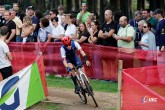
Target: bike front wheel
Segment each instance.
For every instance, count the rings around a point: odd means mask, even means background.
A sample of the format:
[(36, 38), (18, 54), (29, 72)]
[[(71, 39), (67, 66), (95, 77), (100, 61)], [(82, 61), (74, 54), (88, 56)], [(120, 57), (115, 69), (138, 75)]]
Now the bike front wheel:
[(81, 87), (80, 81), (77, 80), (78, 84), (79, 88), (80, 86), (80, 90), (78, 94), (78, 95), (83, 103), (86, 104), (87, 104), (87, 99), (85, 91), (82, 86)]
[(84, 75), (82, 75), (82, 77), (84, 81), (86, 88), (86, 89), (88, 93), (92, 98), (94, 102), (96, 107), (98, 107), (98, 105), (95, 99), (92, 87), (89, 85), (89, 83)]

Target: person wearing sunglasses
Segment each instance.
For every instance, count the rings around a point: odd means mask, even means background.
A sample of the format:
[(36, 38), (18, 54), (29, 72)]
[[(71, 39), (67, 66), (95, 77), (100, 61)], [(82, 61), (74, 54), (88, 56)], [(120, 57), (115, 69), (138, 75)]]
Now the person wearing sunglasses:
[(77, 81), (77, 78), (73, 68), (76, 67), (82, 68), (81, 69), (85, 74), (85, 72), (82, 61), (80, 59), (76, 53), (76, 50), (78, 50), (83, 57), (84, 59), (84, 63), (88, 66), (92, 65), (91, 64), (87, 58), (86, 54), (85, 53), (82, 49), (78, 42), (71, 40), (72, 39), (68, 36), (66, 36), (62, 38), (62, 44), (63, 44), (60, 49), (61, 56), (63, 60), (63, 63), (66, 68), (67, 74), (68, 72), (71, 76), (71, 78), (74, 84), (75, 88), (75, 93), (78, 93), (80, 89), (78, 85), (76, 79)]
[(144, 33), (142, 37), (140, 42), (139, 43), (139, 44), (143, 50), (156, 50), (156, 45), (155, 36), (151, 31), (151, 27), (152, 27), (151, 23), (147, 23), (147, 22), (143, 24), (143, 33)]
[(53, 23), (52, 25), (51, 19), (55, 18), (56, 16), (57, 18), (58, 12), (56, 9), (51, 9), (49, 12), (49, 22), (52, 29), (53, 27)]

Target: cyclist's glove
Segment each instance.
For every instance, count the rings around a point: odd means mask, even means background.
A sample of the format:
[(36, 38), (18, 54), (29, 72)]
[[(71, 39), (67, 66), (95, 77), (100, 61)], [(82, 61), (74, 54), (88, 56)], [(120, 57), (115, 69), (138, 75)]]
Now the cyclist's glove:
[(84, 57), (84, 63), (86, 64), (87, 59), (88, 61), (86, 54)]
[(72, 70), (71, 69), (70, 67), (66, 67), (67, 74), (68, 73)]

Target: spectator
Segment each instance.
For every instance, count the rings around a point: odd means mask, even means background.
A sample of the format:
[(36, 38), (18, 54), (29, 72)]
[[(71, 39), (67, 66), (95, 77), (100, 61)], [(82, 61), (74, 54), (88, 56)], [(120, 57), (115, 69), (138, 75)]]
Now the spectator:
[(137, 49), (141, 49), (141, 46), (138, 44), (141, 40), (142, 35), (143, 37), (143, 24), (146, 22), (144, 20), (140, 20), (138, 23), (138, 29), (136, 31), (135, 40), (134, 41), (136, 50)]
[(0, 6), (0, 27), (4, 26), (5, 22), (4, 13), (6, 11), (4, 6)]
[(7, 37), (6, 42), (7, 44), (12, 41), (12, 42), (16, 42), (16, 36), (15, 38), (16, 32), (16, 26), (15, 22), (11, 19), (11, 13), (8, 11), (7, 10), (4, 14), (5, 22), (5, 27), (6, 25), (9, 29), (9, 33)]
[(115, 33), (113, 36), (117, 41), (118, 47), (127, 48), (134, 48), (134, 40), (135, 36), (134, 38), (135, 34), (135, 31), (133, 27), (128, 24), (128, 20), (126, 16), (122, 16), (119, 20), (120, 27), (118, 32), (117, 35)]
[(39, 10), (35, 10), (35, 15), (38, 19), (39, 20), (43, 17), (43, 13)]
[(94, 17), (91, 13), (90, 15), (88, 15), (86, 23), (87, 30), (90, 32), (91, 30), (91, 22), (94, 21)]
[(153, 17), (154, 17), (154, 12), (152, 11), (150, 11), (150, 16)]
[(60, 23), (59, 25), (58, 18), (59, 17), (54, 17), (56, 18), (52, 18), (51, 21), (53, 25), (52, 31), (52, 35), (49, 37), (52, 38), (54, 39), (54, 42), (60, 42), (62, 38), (64, 35), (64, 29), (61, 25)]
[(88, 38), (88, 42), (94, 44), (100, 44), (98, 36), (99, 30), (100, 30), (99, 25), (100, 25), (98, 21), (93, 21), (91, 22), (91, 26), (90, 37)]
[(46, 18), (41, 18), (40, 21), (40, 27), (42, 28), (39, 29), (38, 36), (38, 42), (44, 42), (48, 41), (48, 35), (52, 33), (51, 27), (49, 25), (49, 20)]
[(165, 51), (165, 46), (164, 48), (165, 44), (165, 19), (163, 17), (163, 11), (161, 9), (157, 9), (154, 11), (154, 15), (157, 20), (158, 20), (158, 24), (156, 30), (156, 44), (158, 48), (158, 50)]
[(30, 6), (27, 8), (29, 12), (29, 16), (31, 17), (34, 30), (33, 29), (33, 34), (34, 40), (36, 43), (38, 34), (39, 26), (39, 20), (36, 16), (34, 12), (34, 7), (32, 6)]
[(139, 44), (142, 48), (144, 50), (156, 50), (156, 46), (155, 35), (150, 31), (152, 26), (151, 25), (150, 23), (144, 23), (143, 25), (143, 29), (144, 35), (142, 37), (141, 42), (140, 40)]
[(154, 17), (151, 17), (150, 12), (150, 10), (148, 9), (144, 9), (142, 13), (143, 17), (146, 22), (151, 23), (153, 29), (156, 30), (156, 29), (158, 22)]
[(94, 20), (96, 21), (99, 21), (99, 17), (97, 12), (92, 12), (94, 13), (90, 13), (94, 16)]
[(88, 15), (90, 15), (90, 12), (87, 11), (87, 4), (86, 3), (82, 3), (82, 8), (78, 14), (77, 17), (77, 24), (84, 22), (88, 21), (87, 20)]
[(105, 13), (104, 12), (106, 22), (102, 25), (101, 30), (99, 32), (98, 36), (101, 40), (101, 44), (105, 46), (112, 46), (117, 47), (117, 42), (112, 36), (115, 32), (116, 34), (117, 29), (117, 25), (116, 24), (113, 20), (112, 17), (113, 19), (113, 15), (111, 10), (106, 10)]
[(29, 13), (29, 11), (27, 7), (25, 11), (25, 16), (30, 16)]
[(49, 10), (46, 10), (44, 14), (43, 14), (46, 19), (47, 17), (48, 21), (50, 19)]
[(6, 26), (2, 26), (0, 29), (1, 34), (0, 39), (0, 46), (1, 44), (0, 49), (0, 61), (1, 59), (0, 64), (0, 71), (2, 75), (3, 79), (5, 79), (11, 76), (13, 71), (12, 72), (12, 68), (10, 60), (12, 60), (12, 56), (9, 50), (9, 48), (8, 46), (5, 42), (7, 37), (9, 33), (9, 28)]
[(13, 3), (13, 9), (16, 13), (16, 15), (22, 22), (23, 20), (24, 15), (25, 16), (19, 9), (19, 4), (17, 3)]
[(58, 13), (59, 12), (55, 9), (51, 9), (53, 10), (50, 10), (49, 14), (50, 16), (49, 23), (50, 21), (50, 26), (53, 27), (53, 25), (51, 21), (51, 19), (54, 19), (52, 18), (57, 17)]
[(22, 26), (23, 25), (21, 20), (16, 16), (16, 14), (15, 10), (11, 9), (13, 10), (10, 10), (11, 15), (11, 19), (15, 22), (16, 26), (16, 42), (22, 42), (21, 32)]
[(57, 14), (59, 24), (62, 25), (62, 24), (61, 20), (63, 15), (64, 15), (64, 7), (61, 5), (59, 5), (58, 8), (58, 16)]
[(62, 15), (64, 16), (61, 16), (61, 24), (65, 30), (66, 30), (66, 29), (68, 25), (66, 22), (66, 15)]
[(74, 17), (72, 16), (74, 15), (68, 14), (66, 16), (66, 21), (68, 25), (66, 31), (65, 32), (65, 36), (68, 36), (72, 39), (76, 39), (77, 38), (76, 33), (76, 27), (73, 23)]
[(135, 28), (133, 29), (137, 29), (138, 27), (138, 22), (141, 20), (142, 16), (140, 11), (136, 11), (133, 19), (129, 20), (129, 24)]
[(79, 26), (79, 32), (80, 30), (79, 34), (78, 39), (74, 40), (77, 41), (79, 43), (88, 43), (88, 39), (90, 35), (88, 31), (85, 23), (83, 22), (84, 23), (80, 23)]
[(32, 35), (34, 28), (32, 24), (32, 20), (30, 16), (25, 16), (23, 19), (23, 24), (21, 36), (23, 39), (22, 43), (23, 42), (27, 42), (27, 38), (31, 36), (32, 36)]

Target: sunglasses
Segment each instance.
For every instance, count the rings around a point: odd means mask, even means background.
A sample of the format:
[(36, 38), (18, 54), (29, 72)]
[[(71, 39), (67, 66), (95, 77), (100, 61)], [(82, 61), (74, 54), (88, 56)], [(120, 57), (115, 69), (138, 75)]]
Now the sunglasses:
[(143, 26), (143, 28), (147, 28), (147, 26)]

